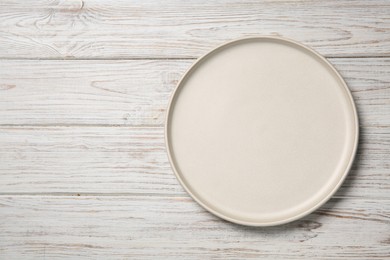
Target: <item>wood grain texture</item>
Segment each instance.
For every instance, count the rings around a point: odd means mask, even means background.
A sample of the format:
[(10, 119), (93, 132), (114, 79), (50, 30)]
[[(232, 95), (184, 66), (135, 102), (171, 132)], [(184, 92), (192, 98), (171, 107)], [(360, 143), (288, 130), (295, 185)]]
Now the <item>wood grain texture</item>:
[[(39, 61), (21, 60), (1, 60), (0, 65), (1, 69), (0, 86), (0, 125), (94, 125), (98, 124), (111, 125), (140, 126), (163, 126), (168, 101), (177, 82), (194, 60), (169, 60), (95, 61), (63, 61), (43, 60)], [(330, 60), (344, 77), (354, 97), (360, 117), (360, 125), (365, 126), (390, 126), (390, 58), (338, 58)]]
[(383, 201), (354, 199), (333, 199), (314, 213), (298, 221), (282, 226), (263, 228), (245, 227), (225, 222), (208, 213), (188, 197), (115, 196), (77, 196), (71, 197), (53, 196), (0, 196), (0, 253), (4, 259), (60, 259), (90, 258), (94, 259), (184, 259), (224, 259), (375, 259), (388, 259), (390, 252), (390, 200)]
[(140, 1), (94, 0), (70, 0), (66, 1), (36, 0), (21, 1), (13, 0), (2, 0), (0, 4), (0, 57), (7, 58), (120, 58), (180, 58), (197, 57), (216, 45), (238, 37), (258, 35), (279, 35), (292, 38), (307, 44), (327, 56), (390, 56), (390, 2), (385, 0), (365, 1), (280, 1), (276, 0), (262, 1), (243, 1), (239, 0), (217, 1), (191, 1), (169, 0), (162, 3), (158, 0), (144, 2)]
[[(75, 193), (107, 193), (146, 194), (185, 195), (170, 167), (166, 154), (162, 127), (74, 127), (0, 127), (0, 168), (1, 176), (0, 181), (1, 193), (55, 193), (60, 192)], [(336, 196), (343, 197), (376, 198), (390, 199), (390, 180), (389, 176), (390, 168), (390, 128), (377, 128), (370, 127), (361, 129), (360, 143), (357, 158), (352, 170), (344, 184)]]

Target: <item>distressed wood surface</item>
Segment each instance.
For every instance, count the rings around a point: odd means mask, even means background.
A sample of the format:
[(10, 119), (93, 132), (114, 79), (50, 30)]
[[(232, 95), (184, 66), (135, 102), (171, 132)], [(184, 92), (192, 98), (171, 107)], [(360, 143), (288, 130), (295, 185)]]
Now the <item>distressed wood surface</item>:
[[(98, 124), (136, 126), (146, 125), (151, 126), (164, 124), (165, 112), (170, 95), (181, 76), (195, 60), (160, 60), (100, 61), (63, 61), (43, 60), (39, 61), (23, 60), (0, 60), (1, 75), (0, 80), (0, 125), (73, 125), (94, 125)], [(330, 60), (342, 74), (351, 90), (357, 106), (362, 126), (390, 126), (390, 58), (337, 58)]]
[(280, 1), (276, 0), (260, 1), (243, 1), (239, 0), (217, 1), (191, 1), (171, 0), (162, 2), (158, 0), (144, 2), (140, 1), (94, 0), (69, 0), (65, 1), (37, 0), (20, 1), (14, 0), (1, 0), (0, 5), (0, 57), (7, 58), (121, 58), (179, 58), (198, 57), (210, 48), (232, 39), (245, 36), (261, 35), (279, 35), (293, 38), (311, 46), (326, 56), (390, 56), (390, 2), (385, 0), (369, 1)]
[(71, 258), (112, 259), (168, 259), (172, 258), (201, 259), (303, 259), (387, 259), (390, 254), (390, 200), (382, 201), (363, 199), (332, 199), (314, 213), (302, 219), (286, 225), (268, 228), (245, 227), (225, 222), (207, 213), (188, 197), (134, 196), (56, 196), (0, 196), (0, 207), (2, 214), (0, 225), (0, 254), (11, 255), (17, 259), (34, 257), (45, 259)]
[[(92, 193), (146, 194), (185, 195), (170, 167), (166, 154), (162, 127), (74, 127), (0, 127), (0, 170), (2, 174), (0, 180), (1, 194), (62, 193)], [(341, 197), (349, 197), (390, 199), (390, 164), (390, 135), (389, 128), (361, 127), (360, 141), (358, 153), (354, 166), (342, 187), (335, 196)]]
[[(293, 0), (239, 1), (191, 1), (35, 0), (0, 0), (0, 259), (260, 259), (390, 259), (390, 1), (381, 0), (367, 1), (297, 1)], [(168, 162), (163, 137), (163, 126), (168, 99), (181, 76), (197, 57), (219, 44), (240, 37), (254, 35), (277, 35), (289, 37), (308, 45), (327, 57), (342, 74), (351, 90), (358, 109), (361, 132), (357, 156), (351, 171), (341, 188), (331, 200), (318, 210), (301, 220), (277, 227), (260, 228), (244, 227), (226, 222), (209, 214), (188, 197), (175, 178)]]

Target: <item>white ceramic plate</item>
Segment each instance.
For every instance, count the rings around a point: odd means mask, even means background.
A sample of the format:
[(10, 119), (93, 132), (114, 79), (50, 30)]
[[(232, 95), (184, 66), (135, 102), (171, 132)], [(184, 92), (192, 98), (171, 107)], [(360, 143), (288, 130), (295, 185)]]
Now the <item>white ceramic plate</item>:
[(198, 60), (186, 73), (178, 85), (169, 105), (166, 126), (166, 141), (169, 158), (177, 178), (189, 194), (204, 208), (223, 219), (244, 225), (261, 226), (277, 225), (295, 220), (310, 213), (328, 200), (341, 185), (351, 167), (358, 143), (358, 118), (352, 97), (344, 81), (330, 63), (317, 53), (294, 41), (275, 37), (257, 37), (242, 39), (227, 43), (213, 50)]

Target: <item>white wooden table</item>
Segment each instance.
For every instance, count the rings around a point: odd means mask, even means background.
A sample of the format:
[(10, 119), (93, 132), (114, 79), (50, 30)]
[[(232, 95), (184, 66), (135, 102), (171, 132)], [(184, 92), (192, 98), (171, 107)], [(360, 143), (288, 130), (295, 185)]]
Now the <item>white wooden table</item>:
[[(0, 259), (54, 259), (58, 258), (125, 259), (238, 259), (257, 258), (282, 259), (390, 259), (390, 1), (280, 1), (276, 0), (260, 1), (156, 1), (72, 0), (66, 1), (32, 0), (26, 1), (0, 0)], [(285, 225), (268, 228), (249, 228), (225, 222), (206, 212), (185, 193), (174, 176), (168, 162), (163, 139), (163, 126), (168, 99), (180, 77), (195, 59), (217, 45), (235, 38), (260, 34), (285, 36), (300, 41), (325, 55), (343, 75), (352, 91), (359, 112), (361, 137), (357, 157), (352, 170), (339, 192), (319, 210), (301, 220)]]

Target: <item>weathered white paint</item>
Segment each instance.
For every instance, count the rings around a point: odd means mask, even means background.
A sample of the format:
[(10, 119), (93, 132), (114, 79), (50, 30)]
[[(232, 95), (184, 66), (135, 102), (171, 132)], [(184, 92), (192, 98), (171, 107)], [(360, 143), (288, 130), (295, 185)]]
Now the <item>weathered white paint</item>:
[(314, 213), (301, 220), (282, 226), (263, 228), (243, 227), (223, 221), (206, 212), (190, 199), (185, 197), (139, 196), (83, 196), (0, 196), (0, 207), (2, 218), (0, 225), (0, 254), (7, 259), (41, 258), (54, 259), (72, 258), (109, 259), (255, 259), (263, 258), (270, 259), (388, 259), (390, 251), (390, 221), (389, 216), (390, 200), (355, 199), (351, 198), (333, 199)]
[(2, 0), (0, 4), (0, 57), (15, 58), (146, 58), (154, 57), (167, 58), (197, 57), (214, 46), (235, 38), (260, 34), (277, 35), (293, 38), (311, 46), (326, 56), (390, 56), (390, 33), (389, 16), (390, 2), (385, 0), (365, 1), (330, 0), (326, 1), (287, 1), (269, 0), (265, 1), (239, 0), (188, 1), (172, 0), (162, 2), (158, 0), (147, 1), (87, 0), (69, 0), (65, 1), (35, 0), (20, 1), (14, 0)]
[[(278, 1), (274, 0), (260, 1), (154, 1), (71, 0), (67, 1), (31, 0), (26, 1), (2, 0), (0, 7), (0, 259), (78, 259), (82, 258), (101, 259), (240, 259), (253, 258), (276, 259), (389, 259), (390, 253), (390, 57), (390, 2), (385, 0), (365, 1)], [(355, 98), (362, 128), (358, 154), (352, 170), (339, 192), (319, 210), (301, 220), (283, 226), (267, 228), (249, 228), (227, 223), (206, 212), (187, 196), (174, 178), (167, 159), (163, 139), (163, 124), (167, 102), (176, 83), (195, 58), (217, 45), (234, 38), (260, 34), (280, 35), (298, 40), (327, 56), (345, 78)]]

